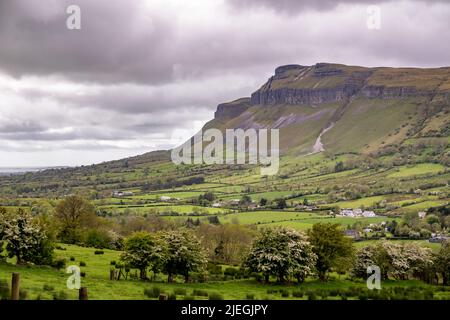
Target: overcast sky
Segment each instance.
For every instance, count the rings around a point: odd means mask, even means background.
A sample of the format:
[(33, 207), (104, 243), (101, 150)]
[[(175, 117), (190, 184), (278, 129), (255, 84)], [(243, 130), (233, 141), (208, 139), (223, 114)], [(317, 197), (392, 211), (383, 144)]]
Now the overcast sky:
[[(42, 166), (90, 164), (134, 155), (157, 149), (166, 149), (182, 142), (213, 117), (217, 104), (249, 95), (265, 82), (277, 66), (292, 63), (310, 65), (319, 62), (331, 62), (369, 66), (450, 66), (450, 1), (350, 0), (337, 1), (289, 0), (148, 0), (144, 1), (114, 0), (0, 0), (0, 166)], [(70, 30), (66, 27), (67, 7), (73, 3), (81, 8), (81, 30)], [(378, 5), (381, 11), (381, 27), (378, 31), (367, 28), (368, 5)]]

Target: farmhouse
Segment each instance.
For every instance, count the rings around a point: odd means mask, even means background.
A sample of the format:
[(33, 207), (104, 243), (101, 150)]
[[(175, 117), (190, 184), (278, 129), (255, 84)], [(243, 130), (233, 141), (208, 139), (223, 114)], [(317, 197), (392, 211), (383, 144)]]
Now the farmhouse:
[(116, 190), (112, 192), (112, 197), (120, 197), (133, 196), (133, 192), (129, 191), (124, 191)]
[(372, 217), (376, 217), (376, 215), (374, 211), (369, 211), (360, 209), (360, 208), (355, 209), (347, 208), (349, 209), (344, 209), (340, 211), (340, 215), (342, 216), (349, 217), (363, 217), (367, 218)]

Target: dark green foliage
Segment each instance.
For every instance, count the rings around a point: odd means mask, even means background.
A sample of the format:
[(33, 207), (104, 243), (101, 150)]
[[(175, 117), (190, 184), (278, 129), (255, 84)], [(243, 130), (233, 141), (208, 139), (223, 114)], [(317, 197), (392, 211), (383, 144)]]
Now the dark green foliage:
[(61, 258), (62, 259), (57, 259), (52, 262), (51, 266), (56, 269), (59, 270), (64, 268), (66, 264), (66, 260)]
[(153, 287), (144, 289), (144, 293), (147, 297), (152, 298), (158, 298), (159, 296), (162, 292), (160, 288), (156, 286), (151, 286)]
[(58, 292), (53, 294), (53, 300), (68, 300), (68, 295), (64, 290), (63, 292), (62, 290)]
[(209, 294), (209, 300), (224, 300), (224, 298), (221, 294), (216, 292), (213, 292)]
[(173, 292), (176, 295), (185, 296), (187, 293), (186, 289), (182, 288), (175, 288)]
[(194, 289), (192, 295), (195, 296), (206, 296), (204, 297), (208, 296), (208, 291), (200, 289)]
[(11, 295), (8, 281), (1, 279), (0, 280), (0, 300), (5, 300), (10, 299), (10, 295)]
[(46, 291), (53, 291), (54, 289), (54, 287), (48, 284), (44, 284), (43, 286), (43, 290)]

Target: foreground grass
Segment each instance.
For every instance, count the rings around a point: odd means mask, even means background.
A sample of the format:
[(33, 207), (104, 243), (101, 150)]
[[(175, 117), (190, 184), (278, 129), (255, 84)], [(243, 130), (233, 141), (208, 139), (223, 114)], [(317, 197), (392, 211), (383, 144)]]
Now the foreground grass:
[[(136, 300), (149, 299), (144, 294), (144, 288), (158, 287), (164, 293), (173, 294), (175, 290), (186, 292), (182, 295), (178, 295), (176, 299), (182, 299), (186, 297), (190, 299), (207, 299), (207, 296), (194, 296), (194, 290), (205, 290), (208, 294), (217, 293), (227, 300), (242, 299), (268, 299), (272, 300), (283, 299), (307, 299), (307, 295), (300, 297), (294, 297), (291, 293), (301, 290), (305, 292), (314, 291), (352, 288), (357, 287), (365, 289), (366, 285), (364, 281), (350, 281), (344, 276), (333, 275), (329, 282), (324, 283), (311, 278), (302, 284), (263, 284), (251, 279), (222, 281), (202, 283), (194, 283), (184, 284), (180, 278), (177, 283), (169, 284), (164, 282), (165, 278), (157, 277), (156, 282), (145, 282), (138, 280), (129, 280), (113, 281), (109, 280), (110, 261), (118, 261), (120, 252), (105, 249), (103, 255), (95, 255), (95, 248), (86, 248), (70, 245), (62, 245), (67, 250), (56, 250), (57, 257), (67, 259), (67, 265), (78, 265), (83, 261), (86, 265), (79, 268), (87, 274), (82, 280), (82, 286), (87, 287), (90, 299), (95, 300), (127, 300), (132, 299)], [(0, 280), (10, 281), (12, 272), (19, 272), (21, 276), (21, 290), (27, 292), (27, 299), (53, 299), (61, 294), (68, 299), (78, 299), (78, 294), (76, 290), (69, 290), (66, 285), (69, 275), (63, 270), (59, 270), (49, 267), (27, 266), (19, 266), (11, 264), (0, 264)], [(441, 289), (415, 280), (397, 281), (390, 280), (382, 283), (382, 287), (431, 288), (435, 293), (435, 297), (439, 299), (450, 299), (450, 291), (440, 292)], [(337, 299), (340, 297), (328, 297)], [(72, 257), (75, 261), (70, 261)]]

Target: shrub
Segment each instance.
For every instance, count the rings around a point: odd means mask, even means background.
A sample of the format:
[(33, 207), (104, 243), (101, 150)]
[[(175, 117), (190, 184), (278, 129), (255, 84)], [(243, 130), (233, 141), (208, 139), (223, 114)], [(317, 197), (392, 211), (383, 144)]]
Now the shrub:
[(293, 291), (292, 296), (298, 298), (302, 298), (304, 295), (303, 291), (297, 290), (298, 291)]
[(308, 295), (308, 300), (317, 300), (317, 297), (315, 293), (313, 292), (309, 292)]
[(175, 288), (174, 290), (174, 294), (182, 296), (185, 296), (187, 293), (186, 289), (182, 288)]
[(221, 266), (213, 263), (208, 263), (207, 267), (207, 271), (211, 274), (220, 275), (223, 273), (222, 268)]
[(55, 249), (64, 251), (68, 250), (66, 248), (59, 245), (57, 245), (56, 244)]
[(216, 292), (213, 292), (209, 294), (209, 300), (224, 300), (223, 296), (220, 294)]
[(83, 261), (80, 261), (79, 264), (80, 267), (85, 267), (86, 265), (87, 264)]
[(225, 269), (224, 274), (225, 275), (230, 276), (234, 278), (238, 273), (239, 272), (238, 270), (234, 268), (229, 267)]
[(71, 256), (70, 259), (70, 261), (75, 261), (75, 257)]
[(66, 260), (64, 259), (57, 259), (52, 262), (51, 266), (56, 269), (59, 270), (64, 268), (66, 264)]
[(26, 290), (22, 290), (22, 288), (19, 292), (19, 300), (26, 300), (28, 295), (28, 292)]
[(46, 291), (53, 291), (54, 289), (54, 287), (50, 285), (46, 284), (43, 285), (43, 290)]
[(144, 294), (149, 298), (158, 298), (159, 296), (162, 292), (160, 288), (156, 286), (152, 286), (154, 287), (144, 289)]
[(253, 294), (246, 294), (246, 299), (249, 300), (254, 300), (255, 299), (255, 295)]
[(192, 295), (195, 296), (206, 296), (204, 297), (208, 296), (208, 292), (205, 290), (198, 289), (194, 289)]
[(109, 248), (111, 242), (112, 244), (113, 240), (110, 235), (107, 231), (103, 230), (92, 229), (87, 232), (84, 237), (84, 242), (87, 246), (101, 249), (104, 248)]
[(68, 297), (67, 293), (61, 290), (61, 291), (57, 292), (59, 293), (54, 293), (53, 296), (53, 300), (67, 300), (68, 298)]
[(3, 300), (10, 299), (10, 290), (8, 281), (4, 280), (0, 280), (0, 300)]
[(359, 294), (359, 300), (368, 300), (368, 295), (366, 293), (363, 293)]
[(80, 277), (85, 278), (86, 276), (86, 272), (80, 272)]
[(283, 298), (286, 298), (290, 296), (290, 292), (288, 290), (282, 289), (281, 291), (280, 289), (281, 295)]
[(168, 295), (168, 300), (176, 300), (177, 298), (176, 299), (176, 294), (172, 293)]
[(110, 262), (110, 265), (115, 266), (116, 264), (116, 260), (115, 262), (114, 260)]
[(97, 250), (93, 253), (96, 255), (103, 255), (104, 253), (104, 251), (102, 250)]

